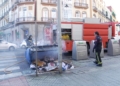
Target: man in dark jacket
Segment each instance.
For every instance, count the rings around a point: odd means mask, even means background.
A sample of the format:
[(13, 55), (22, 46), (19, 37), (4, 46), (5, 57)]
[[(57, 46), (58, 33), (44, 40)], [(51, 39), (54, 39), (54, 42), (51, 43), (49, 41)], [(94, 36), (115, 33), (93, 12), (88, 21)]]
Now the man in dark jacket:
[(26, 39), (27, 47), (33, 46), (34, 44), (32, 39), (32, 35), (31, 35)]
[(102, 66), (102, 62), (100, 54), (102, 49), (102, 39), (99, 34), (99, 32), (95, 32), (94, 35), (95, 33), (95, 43), (94, 41), (95, 44), (93, 49), (93, 53), (95, 50), (96, 56), (96, 61), (94, 63), (98, 65), (96, 66)]

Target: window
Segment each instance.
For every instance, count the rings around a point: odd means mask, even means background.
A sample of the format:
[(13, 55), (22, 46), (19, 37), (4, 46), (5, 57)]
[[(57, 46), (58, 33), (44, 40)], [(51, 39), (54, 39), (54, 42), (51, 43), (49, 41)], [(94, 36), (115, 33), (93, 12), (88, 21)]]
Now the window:
[(0, 40), (0, 43), (2, 43), (2, 40)]
[(15, 37), (17, 41), (17, 30), (15, 30)]
[(82, 12), (82, 17), (84, 18), (88, 17), (87, 16), (86, 12)]
[(32, 10), (32, 6), (29, 6), (29, 10)]
[(42, 11), (43, 15), (43, 21), (48, 21), (49, 13), (49, 12), (47, 8), (43, 8), (43, 13)]
[(65, 6), (64, 4), (63, 14), (63, 18), (71, 18), (72, 16), (72, 5), (70, 4), (66, 4)]
[(19, 31), (15, 30), (16, 40), (19, 39)]
[(57, 9), (52, 9), (51, 12), (51, 18), (56, 18), (57, 13), (56, 10)]
[(97, 15), (93, 14), (93, 18), (96, 18), (96, 16)]
[(5, 24), (5, 19), (4, 21), (4, 26)]
[(23, 30), (24, 39), (28, 38), (27, 37), (28, 34), (29, 36), (29, 30), (27, 29), (25, 30)]
[(96, 4), (95, 0), (93, 0), (93, 6), (96, 6)]
[(26, 7), (23, 7), (23, 17), (26, 17), (27, 9)]
[(5, 13), (5, 7), (4, 9), (4, 15)]
[(103, 22), (104, 24), (104, 19)]
[(100, 22), (102, 22), (101, 18), (99, 18), (100, 20)]
[(47, 3), (50, 1), (48, 0), (42, 0), (42, 2)]
[(80, 3), (80, 0), (75, 0), (75, 2)]
[(19, 7), (19, 11), (21, 11), (21, 7)]
[(51, 0), (51, 3), (57, 3), (56, 0)]
[(81, 0), (82, 3), (86, 3), (86, 0)]
[(23, 7), (23, 11), (26, 11), (28, 9), (25, 7)]
[(79, 6), (80, 2), (79, 0), (75, 0), (75, 5), (78, 6)]
[(75, 14), (75, 17), (79, 17), (80, 19), (80, 12), (78, 10)]
[(3, 17), (4, 14), (4, 10), (3, 8), (2, 15)]
[(108, 12), (106, 10), (106, 16), (108, 16)]

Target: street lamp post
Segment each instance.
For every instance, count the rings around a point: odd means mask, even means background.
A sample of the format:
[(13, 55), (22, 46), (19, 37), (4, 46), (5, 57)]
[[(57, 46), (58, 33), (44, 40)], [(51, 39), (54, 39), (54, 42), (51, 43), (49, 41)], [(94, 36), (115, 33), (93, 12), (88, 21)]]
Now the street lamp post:
[[(62, 50), (61, 37), (61, 10), (60, 6), (61, 4), (61, 0), (57, 0), (57, 6), (58, 10), (57, 8), (58, 12), (57, 10), (58, 14), (57, 12), (58, 18), (57, 17), (58, 23), (57, 27), (58, 31), (58, 37), (57, 35), (58, 39), (58, 56), (59, 68), (59, 72), (62, 73)], [(37, 20), (37, 14), (36, 16), (37, 12), (37, 0), (35, 0), (35, 35), (36, 49), (36, 64), (37, 62), (37, 41), (38, 33)], [(37, 66), (37, 64), (36, 67), (36, 76), (38, 76), (37, 69), (38, 71)]]
[(38, 33), (37, 20), (37, 0), (35, 0), (35, 42), (36, 46), (35, 44), (36, 48), (35, 46), (36, 50), (35, 48), (36, 52), (36, 57), (35, 55), (36, 58), (36, 76), (38, 76), (38, 72), (37, 71), (38, 71), (37, 62), (37, 43)]
[(57, 31), (58, 29), (57, 33), (58, 31), (58, 37), (57, 35), (58, 39), (58, 56), (59, 68), (59, 72), (62, 73), (62, 50), (61, 37), (61, 7), (60, 9), (61, 5), (61, 0), (57, 0), (57, 17), (58, 15), (57, 19), (58, 21), (57, 22), (58, 26), (57, 24)]

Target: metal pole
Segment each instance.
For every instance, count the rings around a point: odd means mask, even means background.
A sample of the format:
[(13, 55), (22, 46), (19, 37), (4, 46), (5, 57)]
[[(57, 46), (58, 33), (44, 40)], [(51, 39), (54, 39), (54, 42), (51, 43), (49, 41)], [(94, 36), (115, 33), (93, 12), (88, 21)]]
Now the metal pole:
[(58, 29), (57, 33), (58, 31), (58, 37), (57, 35), (58, 41), (58, 56), (59, 68), (59, 72), (62, 73), (62, 46), (61, 41), (62, 43), (61, 38), (61, 0), (57, 0), (57, 11), (58, 19), (57, 17), (58, 22), (57, 20), (58, 25), (57, 23), (57, 31)]
[(36, 47), (35, 51), (36, 49), (35, 55), (36, 59), (36, 76), (38, 76), (38, 72), (37, 71), (38, 71), (37, 64), (37, 40), (38, 34), (37, 21), (37, 15), (36, 17), (37, 11), (37, 0), (35, 0), (35, 45), (36, 43), (35, 47), (36, 45), (35, 49)]

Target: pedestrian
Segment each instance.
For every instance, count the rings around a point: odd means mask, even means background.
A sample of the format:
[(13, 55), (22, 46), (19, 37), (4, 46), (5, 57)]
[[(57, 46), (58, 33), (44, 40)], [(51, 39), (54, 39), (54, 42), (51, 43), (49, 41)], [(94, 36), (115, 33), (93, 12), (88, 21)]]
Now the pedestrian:
[(34, 44), (32, 39), (32, 35), (30, 35), (27, 39), (27, 41), (26, 39), (27, 47), (33, 46)]
[(102, 39), (99, 34), (100, 33), (96, 31), (94, 34), (95, 36), (95, 40), (94, 44), (93, 53), (95, 53), (96, 57), (96, 60), (93, 62), (98, 66), (102, 66), (102, 62), (100, 54), (102, 49)]

